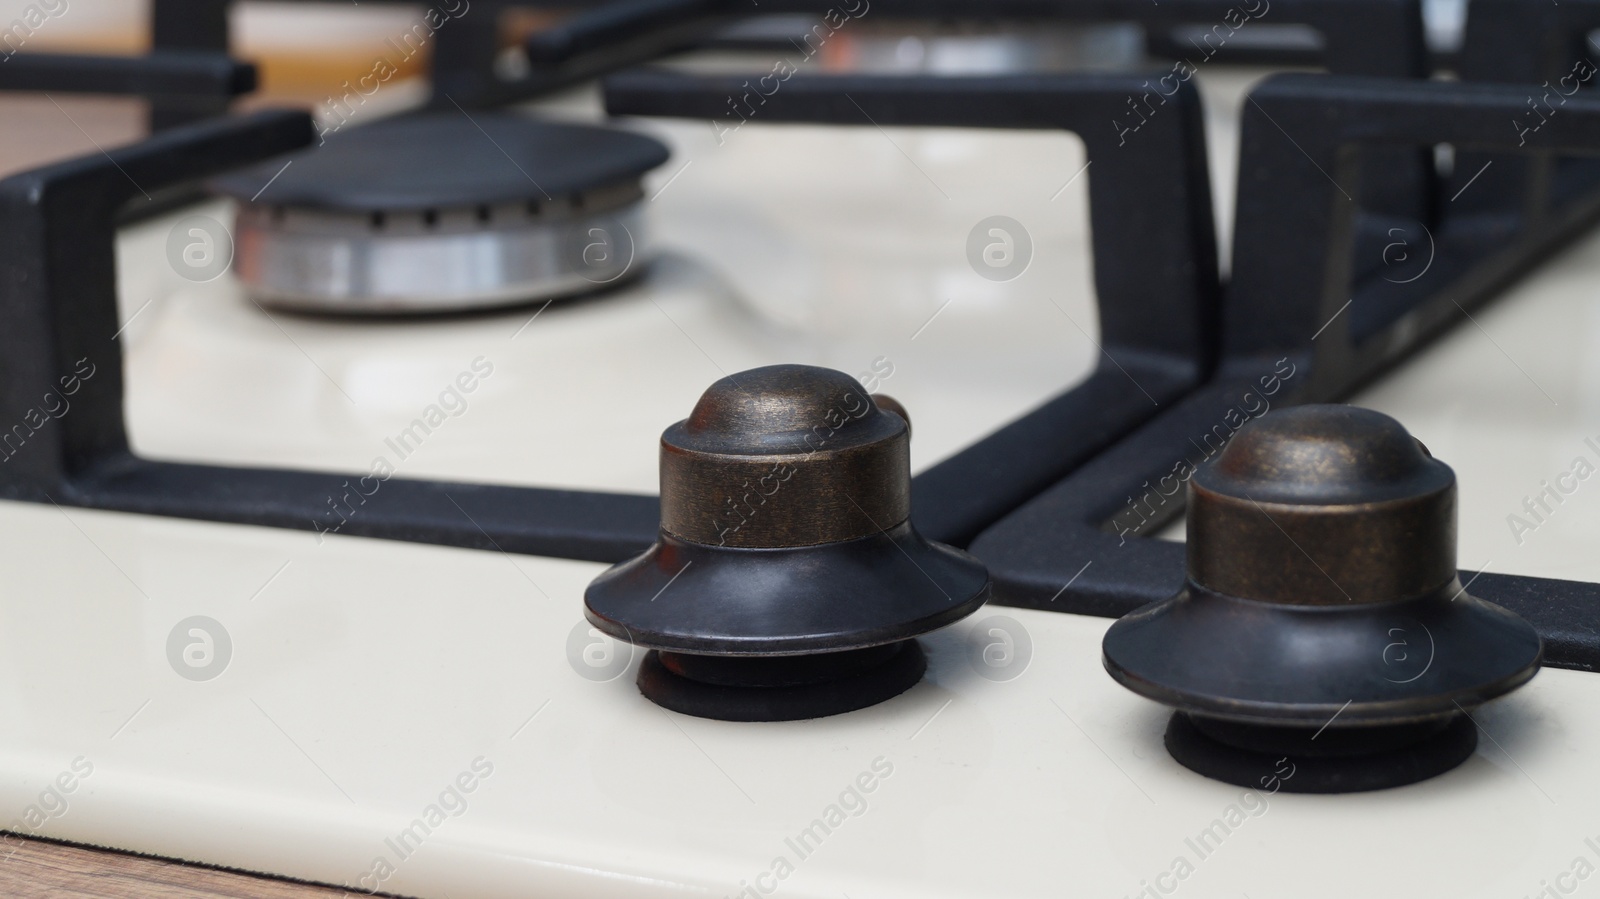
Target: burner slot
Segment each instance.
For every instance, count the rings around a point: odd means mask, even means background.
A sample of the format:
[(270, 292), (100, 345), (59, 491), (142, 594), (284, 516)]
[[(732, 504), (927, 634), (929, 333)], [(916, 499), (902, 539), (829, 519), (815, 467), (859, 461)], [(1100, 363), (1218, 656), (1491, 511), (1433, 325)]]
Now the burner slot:
[(431, 207), (416, 210), (392, 209), (362, 213), (294, 206), (241, 205), (239, 213), (242, 219), (288, 227), (309, 233), (347, 235), (353, 232), (424, 233), (471, 233), (490, 227), (529, 225), (584, 219), (593, 215), (623, 211), (644, 197), (638, 183), (627, 183), (577, 194), (557, 196), (549, 200), (464, 206), (459, 208)]

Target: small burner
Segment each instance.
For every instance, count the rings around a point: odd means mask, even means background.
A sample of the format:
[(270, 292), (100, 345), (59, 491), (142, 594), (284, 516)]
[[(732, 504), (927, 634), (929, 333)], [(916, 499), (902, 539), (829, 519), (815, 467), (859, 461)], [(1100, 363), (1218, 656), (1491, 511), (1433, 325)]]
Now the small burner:
[(1456, 476), (1390, 417), (1356, 407), (1323, 405), (1279, 410), (1245, 426), (1215, 461), (1192, 477), (1188, 511), (1188, 582), (1176, 596), (1118, 620), (1104, 637), (1104, 667), (1123, 686), (1177, 709), (1166, 735), (1167, 749), (1178, 762), (1211, 778), (1258, 789), (1273, 783), (1289, 792), (1348, 792), (1401, 786), (1451, 770), (1474, 752), (1477, 731), (1466, 712), (1529, 681), (1539, 668), (1543, 645), (1532, 627), (1514, 614), (1465, 593), (1456, 575)]
[(877, 403), (855, 380), (835, 370), (780, 364), (719, 379), (702, 397), (688, 419), (667, 429), (661, 439), (662, 515), (660, 539), (650, 550), (601, 574), (586, 591), (587, 618), (602, 632), (650, 649), (637, 678), (642, 694), (668, 709), (700, 717), (746, 721), (794, 720), (837, 714), (873, 705), (907, 690), (921, 678), (926, 662), (914, 638), (964, 617), (987, 601), (990, 583), (982, 563), (964, 553), (923, 539), (910, 524), (909, 426), (896, 402)]
[(446, 312), (575, 295), (618, 283), (640, 271), (642, 175), (667, 160), (668, 148), (652, 138), (618, 129), (546, 122), (511, 114), (416, 114), (334, 134), (324, 146), (217, 180), (218, 189), (239, 201), (236, 270), (254, 298), (274, 306), (339, 313)]

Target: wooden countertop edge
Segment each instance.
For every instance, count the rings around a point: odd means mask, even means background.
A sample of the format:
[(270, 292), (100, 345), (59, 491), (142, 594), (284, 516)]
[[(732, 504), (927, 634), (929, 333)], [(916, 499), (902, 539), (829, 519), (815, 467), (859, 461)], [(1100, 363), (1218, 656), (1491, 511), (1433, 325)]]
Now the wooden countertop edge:
[(13, 899), (213, 899), (329, 899), (373, 896), (396, 897), (389, 893), (376, 894), (266, 876), (217, 867), (5, 833), (0, 833), (0, 895)]

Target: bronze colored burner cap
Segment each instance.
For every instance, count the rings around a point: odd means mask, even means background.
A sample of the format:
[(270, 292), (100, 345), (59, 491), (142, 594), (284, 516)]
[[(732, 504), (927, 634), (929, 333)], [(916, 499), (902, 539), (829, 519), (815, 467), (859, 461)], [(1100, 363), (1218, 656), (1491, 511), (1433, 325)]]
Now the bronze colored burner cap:
[(720, 455), (803, 455), (862, 446), (896, 438), (906, 429), (904, 420), (876, 410), (873, 398), (855, 379), (839, 371), (814, 366), (783, 364), (749, 370), (717, 380), (704, 392), (687, 419), (669, 427), (663, 435), (663, 444), (684, 451)]
[(1192, 582), (1220, 593), (1271, 602), (1318, 605), (1396, 600), (1435, 591), (1456, 578), (1455, 477), (1450, 468), (1432, 457), (1397, 421), (1379, 413), (1351, 406), (1319, 405), (1286, 408), (1247, 424), (1211, 464), (1199, 470), (1192, 480), (1188, 508), (1188, 571)]
[(1543, 653), (1539, 636), (1521, 617), (1463, 592), (1455, 567), (1455, 474), (1388, 416), (1350, 406), (1314, 405), (1277, 410), (1245, 426), (1216, 459), (1193, 477), (1188, 508), (1188, 581), (1177, 595), (1115, 622), (1103, 641), (1105, 667), (1114, 678), (1137, 693), (1202, 717), (1248, 724), (1323, 726), (1385, 725), (1448, 716), (1513, 690), (1534, 676)]
[(870, 536), (902, 525), (910, 516), (909, 426), (903, 417), (880, 408), (856, 380), (841, 372), (812, 366), (774, 365), (719, 379), (703, 394), (689, 418), (666, 429), (661, 439), (662, 530), (689, 542), (720, 546), (772, 548), (818, 545)]
[(689, 418), (668, 428), (661, 438), (662, 524), (660, 539), (648, 551), (601, 574), (585, 592), (587, 618), (598, 628), (619, 639), (664, 651), (719, 656), (770, 657), (856, 650), (909, 639), (964, 617), (987, 601), (989, 577), (982, 563), (964, 552), (923, 539), (910, 522), (909, 429), (903, 415), (883, 410), (859, 383), (841, 372), (812, 366), (778, 365), (742, 372), (717, 381), (703, 395)]

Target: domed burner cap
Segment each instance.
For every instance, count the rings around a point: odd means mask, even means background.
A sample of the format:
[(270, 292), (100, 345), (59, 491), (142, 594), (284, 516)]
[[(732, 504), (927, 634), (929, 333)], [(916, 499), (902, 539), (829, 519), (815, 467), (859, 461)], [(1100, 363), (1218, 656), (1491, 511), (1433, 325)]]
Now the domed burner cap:
[(330, 132), (324, 145), (214, 181), (215, 188), (239, 202), (234, 269), (253, 297), (262, 303), (307, 311), (378, 314), (448, 312), (590, 293), (624, 282), (644, 270), (641, 176), (668, 159), (668, 148), (653, 138), (614, 128), (550, 122), (510, 113), (429, 113), (403, 116)]
[(546, 121), (512, 113), (480, 112), (469, 117), (456, 113), (412, 114), (343, 128), (328, 134), (323, 145), (214, 180), (215, 187), (227, 195), (255, 203), (355, 213), (443, 210), (514, 202), (543, 201), (580, 194), (637, 178), (668, 160), (667, 146), (651, 137), (612, 127)]
[(585, 593), (586, 616), (600, 631), (652, 650), (638, 675), (641, 692), (667, 708), (698, 716), (750, 721), (804, 718), (855, 710), (897, 695), (918, 682), (926, 663), (913, 638), (963, 618), (987, 601), (988, 573), (975, 557), (922, 538), (910, 523), (909, 427), (903, 411), (887, 412), (855, 381), (840, 372), (814, 367), (783, 364), (724, 377), (705, 392), (689, 418), (667, 429), (662, 438), (662, 530), (650, 550), (599, 575)]
[(1388, 416), (1348, 406), (1304, 406), (1273, 412), (1244, 427), (1212, 464), (1196, 473), (1189, 489), (1188, 581), (1176, 596), (1123, 617), (1109, 629), (1103, 643), (1105, 668), (1124, 687), (1178, 709), (1166, 742), (1175, 759), (1204, 774), (1237, 783), (1230, 770), (1256, 771), (1261, 753), (1308, 766), (1313, 775), (1285, 789), (1327, 793), (1396, 785), (1445, 771), (1469, 755), (1473, 729), (1462, 713), (1527, 683), (1538, 670), (1543, 645), (1533, 628), (1513, 613), (1465, 593), (1456, 576), (1454, 475)]

